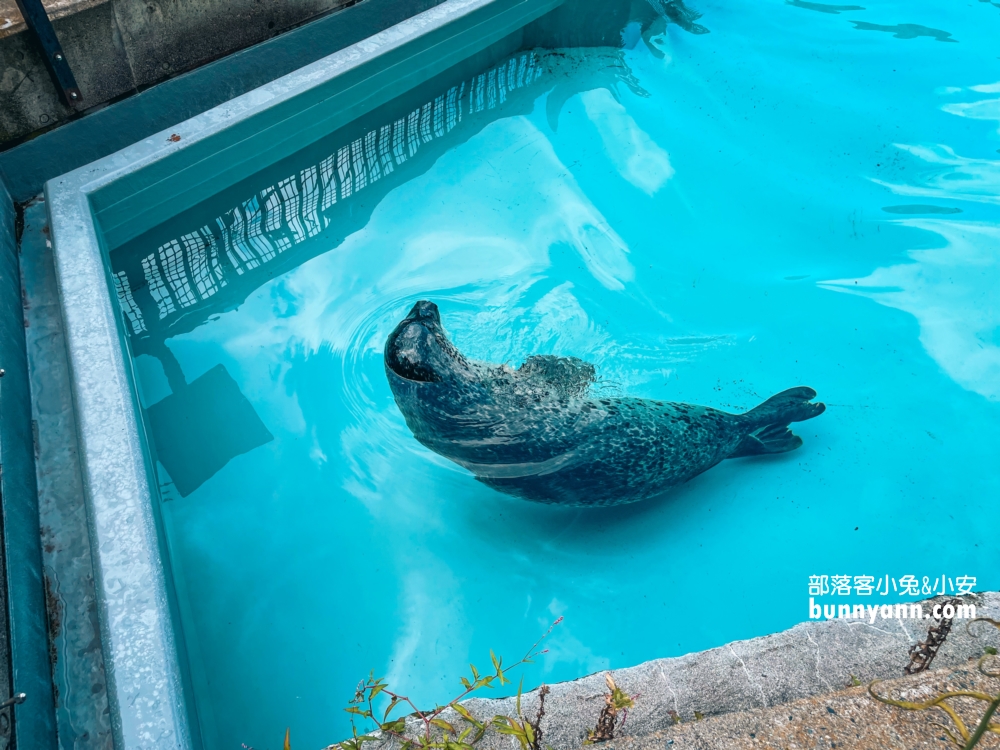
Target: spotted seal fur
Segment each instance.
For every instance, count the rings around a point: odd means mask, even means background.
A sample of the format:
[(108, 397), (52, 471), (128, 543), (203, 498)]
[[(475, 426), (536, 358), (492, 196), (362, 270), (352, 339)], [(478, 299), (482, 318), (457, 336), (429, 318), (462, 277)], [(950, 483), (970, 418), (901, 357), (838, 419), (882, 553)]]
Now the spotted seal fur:
[(817, 393), (809, 387), (797, 387), (779, 393), (744, 414), (732, 414), (706, 406), (637, 398), (601, 398), (589, 393), (596, 376), (594, 366), (574, 357), (530, 356), (518, 369), (470, 360), (455, 347), (444, 330), (436, 304), (420, 300), (388, 336), (384, 354), (385, 369), (394, 398), (414, 436), (426, 447), (471, 471), (479, 481), (502, 492), (537, 502), (577, 506), (607, 506), (641, 501), (687, 481), (728, 458), (781, 453), (797, 449), (803, 441), (788, 429), (788, 424), (814, 418), (826, 410), (823, 403), (810, 403)]

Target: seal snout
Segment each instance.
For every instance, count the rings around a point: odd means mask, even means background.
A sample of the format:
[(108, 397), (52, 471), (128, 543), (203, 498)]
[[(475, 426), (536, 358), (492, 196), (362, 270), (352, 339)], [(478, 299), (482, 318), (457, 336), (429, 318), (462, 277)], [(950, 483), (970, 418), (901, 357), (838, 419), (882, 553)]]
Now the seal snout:
[(421, 300), (416, 303), (407, 316), (406, 320), (428, 322), (438, 326), (442, 325), (439, 310), (436, 304), (430, 301), (425, 300)]

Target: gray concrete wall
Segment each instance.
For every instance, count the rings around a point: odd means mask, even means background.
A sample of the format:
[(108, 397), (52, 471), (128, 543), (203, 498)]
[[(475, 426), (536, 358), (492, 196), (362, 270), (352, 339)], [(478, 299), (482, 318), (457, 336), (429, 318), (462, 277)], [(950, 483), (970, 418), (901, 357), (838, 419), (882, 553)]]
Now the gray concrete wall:
[[(352, 4), (356, 0), (108, 0), (96, 4), (84, 3), (75, 11), (52, 22), (83, 96), (84, 109), (95, 107), (269, 38), (327, 12)], [(26, 29), (12, 34), (0, 35), (0, 150), (36, 132), (49, 128), (77, 114), (61, 101), (42, 60), (40, 49)]]

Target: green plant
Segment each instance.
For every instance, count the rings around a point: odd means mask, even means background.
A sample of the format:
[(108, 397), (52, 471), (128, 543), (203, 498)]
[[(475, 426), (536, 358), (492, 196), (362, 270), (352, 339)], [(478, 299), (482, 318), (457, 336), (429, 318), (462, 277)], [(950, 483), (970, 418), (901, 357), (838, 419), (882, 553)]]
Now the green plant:
[[(549, 689), (543, 685), (540, 691), (540, 707), (536, 720), (530, 721), (522, 715), (521, 704), (523, 676), (516, 695), (516, 717), (498, 715), (487, 721), (477, 720), (461, 702), (478, 690), (511, 683), (508, 673), (522, 665), (533, 663), (534, 658), (548, 651), (538, 648), (563, 618), (559, 617), (519, 661), (504, 667), (502, 658), (490, 651), (493, 672), (482, 674), (474, 665), (470, 665), (470, 676), (459, 678), (464, 689), (453, 699), (428, 711), (420, 710), (411, 699), (390, 689), (384, 678), (375, 678), (373, 672), (358, 684), (354, 696), (345, 710), (351, 715), (352, 737), (330, 747), (342, 750), (362, 750), (363, 744), (379, 739), (374, 734), (358, 732), (355, 716), (371, 722), (382, 734), (394, 737), (400, 742), (402, 750), (473, 750), (489, 729), (515, 738), (523, 750), (539, 750), (541, 734), (539, 726), (544, 709), (544, 697)], [(373, 702), (381, 695), (390, 701), (379, 718)], [(449, 708), (457, 714), (464, 726), (458, 727), (442, 716)], [(408, 735), (407, 718), (416, 718), (420, 731), (415, 736)], [(412, 710), (408, 715), (392, 715), (402, 705)]]
[[(919, 711), (937, 707), (945, 712), (951, 720), (958, 736), (946, 725), (934, 721), (936, 726), (940, 726), (955, 746), (964, 750), (972, 750), (987, 733), (1000, 735), (1000, 724), (991, 721), (1000, 707), (1000, 693), (993, 695), (978, 691), (964, 690), (944, 692), (927, 701), (921, 703), (897, 700), (875, 693), (875, 686), (879, 681), (873, 681), (868, 688), (869, 694), (875, 699), (886, 704), (913, 711)], [(951, 699), (965, 697), (986, 703), (985, 710), (974, 729), (970, 732), (957, 712), (947, 701)], [(1000, 671), (993, 671), (986, 668), (987, 661), (995, 659), (997, 652), (995, 648), (987, 647), (977, 664), (978, 670), (987, 677), (1000, 679)], [(1000, 621), (984, 618), (977, 618), (967, 623), (967, 631), (974, 622), (987, 622), (1000, 630)]]
[[(634, 699), (638, 696), (629, 696), (617, 686), (611, 674), (605, 673), (605, 682), (610, 692), (604, 695), (605, 704), (598, 718), (597, 724), (593, 730), (589, 730), (584, 744), (593, 744), (613, 739), (616, 730), (621, 728), (627, 719), (627, 711), (635, 705)], [(622, 713), (621, 725), (618, 724), (618, 712)]]

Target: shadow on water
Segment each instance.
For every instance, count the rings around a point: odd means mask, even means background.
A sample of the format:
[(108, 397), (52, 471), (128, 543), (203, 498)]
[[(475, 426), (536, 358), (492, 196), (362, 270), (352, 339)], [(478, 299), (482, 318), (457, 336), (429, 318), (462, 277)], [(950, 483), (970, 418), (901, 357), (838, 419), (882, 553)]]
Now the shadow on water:
[(881, 207), (883, 212), (894, 214), (910, 215), (923, 214), (955, 214), (962, 213), (962, 209), (955, 207), (947, 207), (931, 205), (917, 204), (906, 204)]
[(786, 4), (801, 8), (829, 14), (837, 14), (848, 11), (865, 11), (865, 7), (853, 5), (837, 5), (809, 2), (805, 0), (786, 0)]
[(186, 497), (219, 471), (231, 460), (273, 440), (273, 436), (265, 426), (249, 401), (221, 363), (191, 382), (172, 383), (173, 393), (148, 408), (147, 413), (149, 429), (152, 436), (157, 458), (165, 468), (181, 496)]
[(958, 40), (951, 38), (951, 33), (917, 24), (882, 25), (859, 21), (851, 21), (854, 25), (855, 29), (860, 30), (878, 31), (892, 33), (895, 38), (902, 39), (915, 39), (921, 37), (929, 37), (941, 42), (950, 42), (957, 43)]

